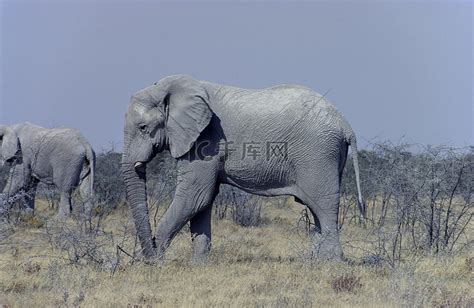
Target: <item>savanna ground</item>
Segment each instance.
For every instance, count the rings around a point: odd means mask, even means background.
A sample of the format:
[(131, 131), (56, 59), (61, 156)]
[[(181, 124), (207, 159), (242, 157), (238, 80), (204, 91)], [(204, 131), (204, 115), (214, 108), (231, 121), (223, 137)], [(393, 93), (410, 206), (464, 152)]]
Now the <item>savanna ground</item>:
[[(344, 252), (349, 261), (343, 263), (319, 262), (310, 258), (310, 239), (302, 225), (298, 225), (303, 207), (289, 199), (283, 203), (276, 203), (266, 198), (262, 208), (262, 221), (258, 227), (242, 227), (227, 219), (213, 218), (213, 247), (209, 262), (205, 265), (190, 264), (191, 244), (188, 226), (184, 228), (173, 241), (168, 251), (164, 264), (152, 266), (132, 261), (131, 253), (136, 247), (132, 221), (125, 206), (120, 207), (104, 218), (99, 231), (95, 230), (94, 243), (84, 243), (82, 227), (72, 219), (65, 223), (54, 223), (52, 217), (55, 212), (45, 200), (37, 200), (36, 215), (4, 230), (0, 244), (0, 304), (6, 307), (80, 306), (89, 307), (222, 306), (397, 306), (410, 306), (465, 307), (474, 305), (473, 284), (474, 251), (469, 247), (450, 254), (411, 253), (405, 250), (396, 264), (367, 259), (377, 240), (373, 230), (354, 223), (344, 223), (341, 233)], [(473, 228), (469, 225), (462, 241), (467, 244), (472, 239)]]

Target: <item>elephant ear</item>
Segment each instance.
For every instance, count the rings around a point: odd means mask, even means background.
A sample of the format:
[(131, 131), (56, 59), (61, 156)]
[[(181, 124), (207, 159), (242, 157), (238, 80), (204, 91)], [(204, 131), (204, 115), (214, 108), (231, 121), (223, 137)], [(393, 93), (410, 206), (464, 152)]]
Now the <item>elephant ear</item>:
[(166, 104), (168, 114), (166, 127), (170, 150), (171, 154), (174, 158), (178, 158), (186, 154), (191, 149), (201, 133), (209, 124), (213, 114), (208, 105), (209, 97), (207, 92), (199, 82), (189, 78), (183, 78), (175, 81), (170, 90)]
[(11, 159), (16, 155), (20, 148), (20, 145), (18, 137), (16, 133), (12, 128), (5, 126), (0, 126), (0, 130), (1, 150), (1, 158), (3, 161), (7, 161)]

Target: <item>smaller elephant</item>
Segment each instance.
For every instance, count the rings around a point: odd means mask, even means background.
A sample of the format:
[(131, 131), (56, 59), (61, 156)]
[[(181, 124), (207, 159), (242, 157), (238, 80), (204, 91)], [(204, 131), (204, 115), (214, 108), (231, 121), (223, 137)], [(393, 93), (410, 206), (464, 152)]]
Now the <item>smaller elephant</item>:
[(92, 208), (95, 162), (95, 154), (91, 146), (78, 130), (67, 128), (54, 128), (50, 129), (26, 122), (10, 126), (0, 125), (0, 157), (3, 162), (8, 162), (12, 164), (9, 177), (3, 191), (6, 196), (14, 196), (21, 192), (26, 193), (25, 201), (28, 208), (34, 211), (34, 201), (37, 186), (39, 182), (56, 186), (60, 193), (60, 200), (58, 217), (63, 218), (71, 213), (72, 209), (71, 202), (71, 194), (74, 188), (79, 187), (80, 194), (85, 207), (85, 217), (90, 217)]

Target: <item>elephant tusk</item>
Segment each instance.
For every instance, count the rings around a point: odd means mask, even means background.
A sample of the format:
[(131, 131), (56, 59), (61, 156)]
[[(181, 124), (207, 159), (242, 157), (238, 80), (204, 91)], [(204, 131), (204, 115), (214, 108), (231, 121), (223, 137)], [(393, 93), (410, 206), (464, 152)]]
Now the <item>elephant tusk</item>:
[(136, 169), (140, 168), (143, 164), (142, 162), (137, 162), (134, 164), (134, 168)]

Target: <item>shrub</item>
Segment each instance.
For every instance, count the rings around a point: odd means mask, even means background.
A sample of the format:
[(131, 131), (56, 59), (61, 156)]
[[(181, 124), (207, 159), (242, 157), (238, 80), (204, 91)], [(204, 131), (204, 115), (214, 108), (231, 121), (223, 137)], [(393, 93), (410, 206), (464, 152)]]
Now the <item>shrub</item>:
[(110, 151), (98, 154), (96, 158), (95, 185), (95, 195), (96, 199), (99, 204), (106, 204), (112, 208), (116, 208), (125, 198), (125, 190), (121, 175), (121, 153)]
[(216, 218), (221, 219), (226, 218), (229, 212), (234, 223), (246, 227), (250, 227), (259, 226), (262, 221), (262, 213), (261, 213), (263, 201), (262, 197), (249, 194), (241, 190), (228, 185), (221, 185), (220, 191), (214, 203)]
[(345, 274), (334, 278), (331, 282), (331, 286), (333, 290), (337, 293), (345, 292), (352, 293), (357, 293), (358, 290), (362, 288), (363, 285), (360, 281), (360, 277), (358, 277), (352, 274)]
[[(393, 265), (399, 261), (403, 250), (412, 253), (424, 252), (431, 253), (448, 252), (465, 248), (472, 244), (472, 240), (465, 240), (466, 229), (472, 219), (474, 180), (474, 148), (462, 149), (455, 149), (443, 147), (423, 147), (406, 144), (395, 144), (388, 142), (371, 143), (370, 149), (359, 152), (364, 199), (367, 205), (367, 215), (370, 232), (378, 238), (372, 242), (375, 255)], [(349, 223), (358, 219), (354, 174), (352, 164), (348, 163), (344, 172), (341, 190), (340, 224)]]

